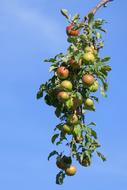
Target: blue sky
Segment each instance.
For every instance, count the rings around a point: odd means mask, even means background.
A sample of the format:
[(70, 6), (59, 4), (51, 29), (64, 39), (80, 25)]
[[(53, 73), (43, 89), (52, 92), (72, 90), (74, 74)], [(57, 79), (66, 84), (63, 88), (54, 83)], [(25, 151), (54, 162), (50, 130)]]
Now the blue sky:
[(102, 55), (111, 55), (112, 58), (110, 62), (113, 69), (109, 77), (109, 90), (107, 99), (101, 98), (95, 114), (91, 114), (88, 118), (97, 122), (97, 129), (102, 147), (102, 151), (107, 155), (108, 161), (103, 164), (96, 156), (93, 161), (93, 165), (89, 168), (83, 168), (77, 165), (78, 171), (75, 177), (66, 179), (63, 186), (57, 186), (55, 183), (55, 175), (58, 170), (55, 166), (55, 161), (53, 158), (51, 162), (47, 162), (47, 155), (55, 147), (50, 143), (50, 138), (53, 132), (53, 127), (59, 122), (54, 116), (53, 109), (44, 104), (44, 100), (36, 101), (36, 93), (40, 84), (46, 81), (51, 76), (48, 72), (49, 64), (42, 62), (46, 58), (51, 57), (62, 51), (65, 52), (67, 47), (65, 28), (67, 24), (66, 20), (61, 16), (59, 10), (62, 8), (68, 8), (72, 14), (80, 12), (82, 16), (94, 5), (99, 1), (81, 0), (80, 1), (68, 0), (61, 1), (55, 0), (51, 1), (45, 0), (1, 0), (0, 3), (0, 43), (0, 85), (1, 89), (0, 98), (0, 179), (0, 190), (29, 190), (55, 189), (55, 190), (72, 188), (75, 190), (78, 188), (93, 190), (112, 190), (127, 189), (127, 138), (126, 113), (127, 83), (126, 76), (127, 66), (126, 62), (127, 24), (126, 20), (127, 16), (127, 1), (115, 1), (109, 5), (107, 9), (102, 9), (97, 13), (96, 17), (102, 17), (108, 21), (107, 27), (108, 33), (105, 37), (105, 48)]

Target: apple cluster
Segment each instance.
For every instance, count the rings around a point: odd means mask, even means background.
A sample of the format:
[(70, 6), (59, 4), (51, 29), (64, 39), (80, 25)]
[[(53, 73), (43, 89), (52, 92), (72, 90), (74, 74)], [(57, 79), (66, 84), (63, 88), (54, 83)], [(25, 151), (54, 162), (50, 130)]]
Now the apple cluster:
[(54, 131), (55, 133), (51, 139), (52, 143), (58, 145), (63, 144), (69, 148), (69, 154), (67, 157), (64, 152), (59, 153), (56, 151), (52, 151), (49, 155), (48, 159), (56, 154), (56, 164), (60, 171), (56, 177), (56, 184), (62, 184), (65, 176), (71, 176), (75, 175), (77, 170), (75, 166), (72, 163), (74, 157), (81, 166), (87, 167), (91, 165), (93, 153), (96, 151), (97, 155), (104, 161), (106, 160), (103, 154), (95, 150), (101, 146), (97, 139), (97, 132), (90, 127), (97, 125), (93, 122), (87, 124), (85, 118), (87, 111), (96, 111), (95, 105), (95, 101), (98, 102), (97, 91), (99, 91), (99, 86), (101, 94), (105, 96), (105, 93), (108, 87), (107, 78), (108, 72), (112, 69), (106, 62), (111, 58), (107, 57), (102, 59), (99, 54), (100, 49), (104, 47), (101, 39), (101, 35), (97, 30), (102, 30), (103, 20), (94, 20), (93, 15), (89, 15), (84, 22), (79, 22), (79, 16), (77, 15), (72, 19), (70, 23), (70, 19), (64, 11), (64, 15), (69, 21), (70, 25), (66, 27), (67, 40), (70, 44), (67, 50), (66, 54), (61, 53), (52, 58), (44, 61), (48, 62), (52, 62), (50, 69), (50, 71), (53, 71), (53, 76), (46, 83), (41, 85), (37, 95), (38, 99), (42, 97), (45, 92), (45, 102), (49, 105), (55, 107), (55, 115), (60, 119), (60, 123), (55, 127)]

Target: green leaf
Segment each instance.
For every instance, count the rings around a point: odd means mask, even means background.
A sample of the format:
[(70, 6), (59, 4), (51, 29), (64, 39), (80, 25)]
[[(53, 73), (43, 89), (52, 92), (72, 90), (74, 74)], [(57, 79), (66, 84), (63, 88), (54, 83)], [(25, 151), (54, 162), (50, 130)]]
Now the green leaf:
[(98, 19), (94, 21), (93, 28), (96, 29), (100, 30), (104, 32), (106, 32), (106, 30), (102, 28), (102, 26), (105, 22), (106, 24), (106, 21), (102, 19)]
[(97, 135), (96, 131), (92, 130), (94, 129), (88, 128), (87, 127), (87, 131), (89, 135), (95, 137), (93, 138), (97, 139)]
[(37, 94), (37, 99), (39, 99), (43, 97), (43, 93), (45, 90), (45, 84), (42, 84), (39, 89), (38, 93)]
[(48, 159), (49, 161), (51, 157), (55, 155), (59, 155), (57, 151), (53, 151), (49, 154)]
[(87, 17), (88, 17), (88, 22), (89, 24), (93, 22), (94, 20), (94, 14), (93, 13), (89, 13)]
[(57, 60), (55, 58), (51, 58), (49, 59), (45, 59), (44, 62), (49, 62), (53, 63)]
[(65, 164), (69, 166), (72, 164), (72, 158), (69, 156), (70, 157), (64, 156), (63, 155), (62, 159)]
[(96, 32), (96, 36), (98, 40), (99, 39), (102, 38), (101, 34), (98, 32)]
[(112, 70), (112, 69), (109, 65), (105, 65), (101, 68), (101, 72), (104, 71), (108, 71), (108, 72)]
[(99, 48), (103, 48), (104, 46), (104, 42), (101, 41), (99, 44)]
[(92, 123), (87, 124), (87, 126), (96, 126), (96, 123), (94, 122), (90, 122)]
[(98, 156), (103, 160), (101, 161), (106, 161), (106, 157), (101, 153), (97, 151), (96, 151)]
[(101, 62), (107, 62), (112, 58), (110, 57), (106, 57), (102, 59)]
[(55, 111), (55, 115), (59, 118), (61, 115), (61, 110), (57, 107)]
[(65, 102), (67, 103), (65, 103), (68, 109), (72, 108), (73, 104), (73, 101), (74, 100), (70, 99)]
[(69, 43), (74, 43), (76, 40), (76, 38), (72, 37), (68, 37), (67, 40)]
[(91, 96), (91, 98), (95, 100), (97, 102), (99, 102), (99, 98), (95, 96)]
[(63, 104), (59, 104), (59, 106), (57, 101), (56, 104), (57, 102), (57, 107), (55, 111), (55, 115), (59, 118), (60, 117), (62, 112), (64, 108), (64, 105)]
[(50, 106), (52, 105), (51, 98), (48, 94), (45, 96), (45, 103)]
[(106, 91), (108, 90), (108, 83), (106, 82), (104, 83), (103, 84), (105, 92)]
[(49, 62), (54, 63), (58, 60), (57, 59), (63, 58), (61, 57), (64, 57), (64, 54), (62, 53), (57, 54), (54, 58), (45, 59), (44, 62)]
[(81, 93), (77, 92), (73, 95), (77, 98), (79, 99), (77, 100), (82, 100), (82, 97)]
[(102, 72), (100, 74), (105, 77), (106, 76), (108, 75), (108, 72), (112, 70), (110, 66), (108, 65), (104, 65), (100, 68), (99, 72)]
[(61, 9), (61, 14), (68, 19), (69, 19), (68, 10), (65, 9)]
[(91, 151), (87, 150), (86, 149), (83, 153), (85, 157), (86, 155), (90, 161), (91, 159)]
[(76, 62), (79, 62), (80, 58), (81, 60), (82, 53), (78, 53), (78, 54), (74, 56)]
[(55, 134), (52, 138), (51, 140), (54, 145), (55, 140), (59, 137), (59, 134)]
[(57, 145), (62, 144), (63, 139), (64, 140), (67, 140), (66, 136), (64, 135), (66, 135), (62, 130), (60, 134), (60, 140), (55, 144)]
[(96, 130), (95, 132), (92, 128), (91, 131), (91, 136), (92, 136), (96, 139), (97, 139), (97, 135)]
[(101, 27), (96, 27), (96, 29), (100, 30), (102, 32), (107, 33), (107, 30)]
[(62, 185), (65, 177), (65, 173), (62, 171), (60, 171), (56, 176), (56, 184), (61, 185)]
[(55, 59), (59, 59), (65, 56), (64, 55), (63, 53), (60, 53), (56, 55), (55, 58)]
[(102, 86), (100, 86), (100, 91), (102, 96), (107, 97), (107, 95), (105, 93), (104, 87)]
[(73, 133), (77, 136), (81, 136), (81, 129), (79, 125), (75, 125), (74, 128)]
[(97, 148), (101, 147), (101, 146), (95, 139), (92, 144), (93, 145)]
[(72, 18), (73, 23), (74, 22), (76, 22), (80, 19), (80, 15), (79, 14), (75, 14)]
[(53, 70), (57, 69), (57, 66), (55, 65), (53, 65), (49, 67), (49, 72), (53, 71)]

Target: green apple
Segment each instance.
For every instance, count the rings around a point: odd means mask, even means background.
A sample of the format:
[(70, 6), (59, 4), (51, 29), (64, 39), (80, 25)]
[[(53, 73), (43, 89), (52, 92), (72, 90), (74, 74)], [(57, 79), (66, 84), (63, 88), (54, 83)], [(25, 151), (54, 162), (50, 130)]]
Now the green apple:
[(62, 91), (57, 94), (57, 99), (64, 102), (65, 101), (67, 101), (70, 97), (68, 93), (69, 92), (66, 92)]
[(91, 92), (96, 92), (98, 89), (98, 81), (97, 80), (95, 81), (94, 82), (89, 88)]
[(78, 116), (75, 114), (71, 114), (68, 118), (67, 120), (69, 124), (74, 125), (78, 123)]
[(61, 88), (67, 90), (68, 91), (72, 91), (72, 87), (73, 87), (71, 82), (69, 80), (66, 80), (62, 81), (62, 83), (60, 85)]
[(92, 99), (88, 98), (85, 100), (85, 107), (90, 109), (94, 107), (94, 101)]
[(63, 132), (69, 134), (73, 133), (72, 132), (72, 127), (66, 124), (64, 124), (62, 130), (63, 128)]
[(94, 63), (95, 62), (95, 58), (94, 54), (90, 52), (85, 52), (87, 53), (84, 53), (83, 57), (83, 61), (87, 62), (88, 63)]

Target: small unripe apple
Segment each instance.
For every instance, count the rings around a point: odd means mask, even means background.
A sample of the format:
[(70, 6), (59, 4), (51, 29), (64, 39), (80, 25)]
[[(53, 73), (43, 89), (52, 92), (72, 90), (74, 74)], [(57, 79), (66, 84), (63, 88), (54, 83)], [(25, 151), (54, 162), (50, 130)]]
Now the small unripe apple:
[(95, 62), (95, 58), (94, 54), (90, 52), (85, 52), (87, 53), (84, 53), (83, 57), (83, 61), (87, 62), (88, 63), (94, 63)]
[(97, 52), (92, 44), (91, 46), (89, 46), (85, 47), (84, 51), (86, 52), (90, 52), (94, 54), (98, 53)]
[(74, 125), (78, 123), (78, 116), (75, 114), (71, 114), (68, 118), (67, 120), (69, 124)]
[(83, 83), (89, 86), (90, 86), (94, 83), (95, 79), (93, 75), (89, 74), (84, 74), (86, 75), (83, 75), (82, 79)]
[(88, 98), (84, 101), (86, 102), (84, 103), (86, 108), (93, 108), (94, 106), (94, 101), (92, 99)]
[(57, 96), (58, 100), (63, 101), (65, 101), (69, 99), (70, 97), (68, 93), (69, 92), (66, 92), (62, 91), (58, 93)]
[(81, 60), (78, 61), (80, 62), (77, 62), (73, 59), (72, 58), (69, 62), (69, 63), (73, 69), (79, 69), (81, 65)]
[(94, 82), (89, 88), (91, 92), (96, 92), (98, 89), (98, 81), (97, 80), (95, 81)]
[(63, 132), (69, 134), (73, 133), (72, 132), (72, 127), (66, 124), (64, 124), (63, 127)]
[(75, 136), (75, 139), (76, 143), (80, 143), (83, 142), (84, 138), (81, 136)]
[(82, 102), (82, 98), (79, 99), (78, 97), (73, 97), (73, 108), (75, 109), (80, 106), (81, 106), (83, 101)]
[(69, 74), (69, 71), (66, 67), (62, 66), (58, 68), (57, 69), (57, 75), (60, 79), (64, 79), (68, 78)]
[(60, 85), (61, 88), (67, 90), (68, 91), (72, 91), (72, 84), (69, 80), (66, 80), (62, 81), (62, 83)]

